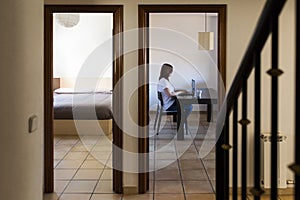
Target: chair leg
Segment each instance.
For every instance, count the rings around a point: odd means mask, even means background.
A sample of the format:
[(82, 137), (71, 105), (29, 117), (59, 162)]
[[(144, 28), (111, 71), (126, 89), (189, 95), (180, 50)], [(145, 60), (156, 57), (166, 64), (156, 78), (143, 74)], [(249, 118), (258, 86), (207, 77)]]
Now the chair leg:
[(161, 119), (162, 115), (160, 110), (159, 115), (157, 129), (156, 135), (157, 134), (158, 135), (159, 134), (159, 130), (161, 122)]
[(185, 113), (184, 115), (184, 121), (185, 127), (186, 135), (188, 135), (188, 128), (187, 117)]
[(173, 114), (173, 122), (177, 122), (177, 115), (175, 114)]
[(188, 135), (188, 124), (186, 119), (185, 122), (186, 135)]
[(154, 127), (154, 131), (156, 128), (156, 126), (159, 112), (159, 106), (157, 106), (156, 116), (155, 118)]

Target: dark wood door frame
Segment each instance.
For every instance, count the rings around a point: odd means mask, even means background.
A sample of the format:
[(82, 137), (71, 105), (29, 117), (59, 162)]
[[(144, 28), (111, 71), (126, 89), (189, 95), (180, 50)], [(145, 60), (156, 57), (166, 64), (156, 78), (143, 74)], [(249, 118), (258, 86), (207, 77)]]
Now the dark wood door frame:
[(123, 5), (45, 5), (44, 10), (44, 193), (51, 193), (54, 191), (53, 158), (53, 97), (52, 89), (53, 75), (53, 13), (57, 13), (61, 12), (66, 13), (70, 12), (83, 13), (113, 13), (113, 34), (117, 37), (114, 37), (113, 45), (114, 55), (119, 57), (114, 57), (113, 66), (113, 87), (115, 87), (118, 81), (118, 92), (113, 92), (113, 104), (114, 116), (121, 120), (117, 124), (113, 119), (113, 186), (113, 190), (117, 193), (122, 193), (123, 189), (122, 185), (123, 181), (123, 175), (122, 170), (116, 170), (118, 169), (122, 169), (122, 153), (115, 149), (119, 148), (122, 149), (123, 138), (123, 133), (121, 129), (122, 125), (122, 109), (121, 105), (122, 101), (123, 86), (122, 82), (120, 83), (124, 68), (123, 65), (123, 38), (121, 33), (123, 32)]
[[(139, 28), (145, 28), (149, 27), (149, 13), (197, 13), (201, 12), (210, 13), (218, 13), (218, 70), (221, 75), (222, 81), (218, 80), (219, 101), (219, 105), (221, 105), (224, 98), (225, 91), (223, 89), (223, 83), (226, 87), (226, 5), (219, 5), (214, 5), (139, 5)], [(139, 66), (146, 66), (139, 69), (139, 83), (148, 83), (149, 75), (149, 66), (148, 68), (149, 60), (149, 37), (147, 29), (141, 29), (139, 36), (139, 53), (138, 62)], [(149, 85), (147, 84), (139, 87), (139, 99), (138, 103), (139, 109), (139, 127), (147, 127), (149, 120), (148, 111), (149, 113)], [(147, 128), (140, 128), (139, 135), (143, 136), (139, 138), (139, 153), (149, 153), (149, 139), (145, 136), (149, 135)], [(142, 193), (146, 192), (149, 188), (149, 173), (139, 173), (139, 192)], [(145, 171), (148, 167), (148, 158), (144, 158), (139, 160), (140, 167)]]

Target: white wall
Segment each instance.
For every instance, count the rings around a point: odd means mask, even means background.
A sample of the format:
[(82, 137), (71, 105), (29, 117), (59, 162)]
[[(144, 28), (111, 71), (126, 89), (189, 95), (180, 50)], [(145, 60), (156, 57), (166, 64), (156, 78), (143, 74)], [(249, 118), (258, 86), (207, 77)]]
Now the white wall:
[[(216, 54), (217, 50), (217, 14), (208, 13), (206, 19), (204, 13), (152, 13), (149, 20), (150, 26), (153, 29), (150, 29), (150, 69), (149, 73), (150, 87), (150, 96), (149, 98), (150, 108), (156, 108), (157, 100), (157, 84), (161, 66), (165, 62), (173, 65), (174, 69), (173, 73), (170, 79), (176, 89), (184, 89), (191, 90), (191, 79), (195, 79), (197, 88), (204, 87), (208, 87), (217, 90), (217, 73), (218, 75)], [(209, 51), (203, 50), (199, 50), (198, 37), (198, 32), (205, 32), (203, 31), (214, 32), (214, 50)], [(207, 25), (207, 30), (205, 30), (205, 25)]]
[[(112, 30), (113, 20), (112, 13), (80, 13), (80, 19), (78, 24), (72, 27), (65, 27), (59, 24), (56, 18), (56, 14), (54, 14), (53, 21), (54, 21), (53, 40), (53, 62), (54, 78), (66, 78), (68, 79), (73, 78), (75, 81), (77, 77), (85, 78), (85, 80), (80, 82), (84, 87), (95, 88), (94, 84), (98, 81), (93, 79), (98, 78), (99, 82), (103, 82), (101, 78), (108, 78), (112, 79)], [(65, 85), (63, 81), (61, 83), (61, 87), (74, 87), (74, 85)], [(112, 89), (111, 84), (103, 86), (99, 86), (99, 87)], [(92, 64), (86, 64), (88, 59), (93, 61)], [(80, 72), (84, 65), (85, 72)], [(107, 48), (104, 52), (98, 49)], [(95, 68), (97, 68), (98, 73), (95, 73)], [(91, 77), (91, 81), (87, 80)]]
[(105, 90), (107, 91), (112, 90), (112, 78), (105, 77), (91, 78), (80, 78), (80, 79), (76, 77), (68, 78), (64, 77), (66, 78), (60, 78), (60, 88), (74, 88), (76, 84), (76, 83), (80, 82), (80, 88), (86, 89), (99, 90)]
[[(43, 191), (43, 87), (43, 1), (37, 0), (13, 0), (9, 1), (2, 1), (0, 9), (0, 26), (2, 29), (0, 35), (0, 86), (2, 93), (0, 100), (0, 108), (1, 112), (0, 119), (1, 134), (0, 145), (0, 156), (1, 160), (0, 171), (1, 182), (0, 191), (0, 199), (21, 200), (41, 200)], [(36, 131), (30, 134), (28, 131), (28, 118), (35, 114), (38, 118), (38, 126)]]
[[(293, 158), (294, 111), (294, 99), (293, 95), (294, 87), (291, 83), (294, 83), (294, 67), (295, 53), (294, 48), (295, 40), (294, 38), (295, 28), (289, 24), (294, 24), (294, 7), (294, 1), (287, 1), (280, 20), (280, 42), (281, 48), (280, 53), (280, 66), (285, 72), (280, 81), (280, 91), (283, 92), (279, 99), (280, 105), (280, 130), (287, 134), (288, 138), (288, 142), (287, 163), (291, 163)], [(217, 0), (212, 3), (219, 4), (227, 4), (227, 59), (226, 86), (229, 87), (240, 63), (254, 29), (256, 23), (263, 7), (265, 1), (259, 0), (246, 1), (234, 0)], [(212, 4), (211, 0), (190, 0), (186, 1), (176, 0), (89, 0), (45, 0), (45, 4), (120, 4), (124, 5), (124, 27), (125, 31), (133, 29), (138, 27), (138, 4)], [(138, 107), (137, 105), (138, 95), (132, 96), (129, 92), (125, 90), (124, 97), (124, 110), (130, 107), (130, 113), (124, 112), (124, 123), (127, 123), (130, 118), (137, 120), (138, 114)], [(125, 67), (125, 73), (134, 68), (138, 63), (137, 51), (124, 55)], [(127, 137), (124, 141), (124, 147), (130, 147), (130, 149), (137, 150), (137, 140)], [(137, 175), (125, 176), (124, 185), (137, 185)], [(266, 131), (270, 130), (270, 125), (266, 123), (270, 118), (270, 112), (262, 112), (262, 117), (264, 120), (263, 126)], [(125, 87), (132, 85), (137, 85), (137, 71), (135, 78), (125, 79)], [(137, 36), (136, 39), (124, 42), (125, 48), (129, 45), (133, 46), (138, 44)], [(249, 108), (253, 109), (253, 99), (249, 94)], [(264, 67), (270, 67), (270, 60), (262, 62)], [(267, 84), (269, 81), (267, 75), (264, 75), (263, 84)], [(249, 127), (249, 138), (251, 138), (253, 133), (253, 127)], [(270, 107), (268, 103), (263, 103), (263, 109), (267, 109)], [(249, 93), (253, 87), (253, 82), (249, 82)], [(137, 132), (137, 127), (133, 127), (131, 132)], [(130, 105), (125, 104), (130, 97), (131, 98)], [(292, 174), (288, 172), (288, 178), (292, 178)], [(253, 115), (248, 118), (253, 122)], [(269, 55), (268, 51), (263, 55)], [(253, 174), (252, 170), (248, 172)]]

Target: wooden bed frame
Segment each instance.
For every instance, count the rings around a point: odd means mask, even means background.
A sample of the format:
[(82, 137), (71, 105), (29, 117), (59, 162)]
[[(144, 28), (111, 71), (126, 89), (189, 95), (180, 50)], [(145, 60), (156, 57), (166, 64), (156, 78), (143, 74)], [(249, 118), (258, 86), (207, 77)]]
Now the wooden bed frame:
[[(89, 132), (89, 135), (99, 135), (99, 127), (95, 126), (95, 121), (98, 121), (98, 123), (101, 128), (106, 136), (111, 136), (112, 134), (112, 119), (108, 119), (110, 120), (81, 120), (79, 121), (84, 122), (82, 125), (87, 132)], [(53, 121), (53, 125), (54, 135), (68, 135), (73, 136), (78, 134), (76, 129), (74, 120), (66, 119), (68, 120), (54, 119)], [(53, 91), (58, 88), (63, 87), (74, 87), (75, 82), (75, 78), (53, 78)], [(111, 88), (112, 86), (111, 87), (112, 80), (107, 80), (104, 78), (102, 81), (102, 83), (104, 79), (104, 83), (105, 88)], [(87, 79), (86, 82), (89, 82), (89, 79)]]
[[(78, 120), (78, 123), (80, 123), (80, 127), (83, 127), (85, 131), (84, 135), (103, 135), (99, 132), (99, 128), (100, 126), (103, 131), (104, 135), (111, 137), (112, 135), (112, 119), (108, 119), (110, 120)], [(74, 120), (55, 120), (54, 119), (53, 124), (54, 135), (68, 135), (70, 136), (79, 135), (76, 128)], [(98, 122), (99, 126), (97, 124)]]

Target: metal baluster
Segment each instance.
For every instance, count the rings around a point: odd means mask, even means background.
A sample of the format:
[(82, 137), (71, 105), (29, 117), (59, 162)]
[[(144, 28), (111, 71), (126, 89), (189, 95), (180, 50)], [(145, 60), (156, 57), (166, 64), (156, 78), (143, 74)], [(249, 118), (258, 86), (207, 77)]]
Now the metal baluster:
[(257, 53), (255, 57), (255, 120), (254, 124), (255, 132), (255, 160), (254, 158), (255, 166), (254, 172), (255, 176), (255, 182), (256, 194), (254, 194), (255, 198), (255, 200), (260, 200), (260, 196), (263, 192), (261, 189), (261, 176), (260, 172), (261, 162), (261, 152), (260, 143), (261, 125), (260, 121), (261, 111), (261, 107), (260, 103), (261, 97), (261, 84), (260, 77), (261, 79), (261, 74), (260, 72), (261, 68), (260, 63), (261, 65), (261, 60), (260, 53)]
[(224, 166), (224, 171), (226, 171), (227, 172), (223, 174), (225, 180), (224, 187), (226, 188), (224, 192), (224, 199), (229, 199), (229, 151), (231, 148), (231, 146), (229, 144), (229, 115), (227, 115), (225, 121), (225, 131), (226, 129), (224, 136), (224, 145), (222, 145), (224, 150), (224, 159), (225, 157)]
[(237, 200), (238, 194), (238, 189), (237, 191), (238, 184), (237, 186), (238, 180), (238, 129), (237, 125), (238, 121), (238, 111), (237, 100), (234, 104), (233, 111), (233, 149), (233, 165), (232, 170), (233, 174), (232, 193), (232, 198), (233, 200)]
[(225, 123), (220, 136), (217, 142), (216, 147), (216, 200), (225, 200), (229, 199), (229, 179), (228, 175), (229, 173), (228, 167), (229, 169), (229, 164), (228, 166), (229, 160), (228, 151), (225, 151), (223, 147), (224, 147), (224, 144), (229, 144), (227, 143), (226, 143), (228, 136), (228, 123), (228, 115), (225, 120)]
[(255, 200), (260, 200), (260, 197), (264, 192), (261, 188), (260, 178), (261, 174), (260, 175), (261, 155), (260, 141), (261, 127), (261, 101), (260, 103), (261, 97), (261, 57), (260, 52), (257, 52), (255, 56), (255, 86), (254, 84), (255, 92), (255, 103), (254, 108), (255, 106), (255, 111), (254, 116), (255, 114), (254, 120), (255, 118), (254, 125), (255, 132), (254, 137), (254, 176), (255, 174), (254, 183), (254, 188), (251, 189), (251, 193), (253, 194)]
[(250, 122), (247, 118), (247, 80), (243, 80), (242, 87), (242, 120), (239, 121), (239, 122), (242, 126), (242, 167), (241, 171), (242, 175), (242, 200), (246, 200), (247, 196), (247, 126)]
[(278, 193), (277, 189), (278, 183), (277, 184), (278, 177), (277, 172), (278, 162), (277, 164), (278, 149), (277, 144), (278, 122), (278, 76), (282, 74), (282, 71), (278, 69), (278, 16), (273, 16), (275, 17), (271, 17), (272, 39), (272, 67), (268, 72), (268, 74), (272, 76), (271, 81), (272, 85), (271, 92), (272, 103), (271, 104), (271, 199), (273, 200), (277, 200)]
[(222, 195), (225, 189), (224, 184), (225, 181), (223, 176), (223, 172), (227, 173), (223, 170), (224, 161), (224, 157), (223, 153), (224, 153), (223, 149), (221, 147), (223, 141), (224, 129), (226, 128), (222, 127), (222, 131), (220, 136), (216, 144), (216, 166), (215, 164), (216, 171), (215, 169), (216, 177), (216, 200), (224, 200), (223, 195)]

